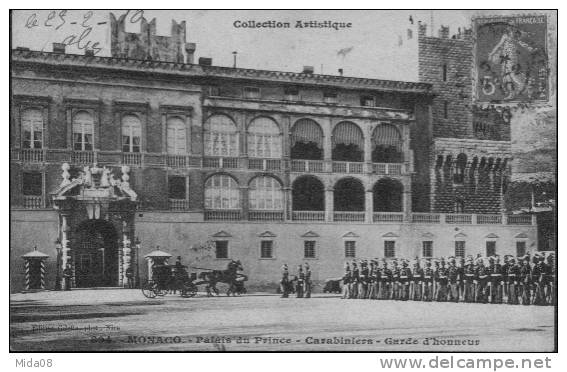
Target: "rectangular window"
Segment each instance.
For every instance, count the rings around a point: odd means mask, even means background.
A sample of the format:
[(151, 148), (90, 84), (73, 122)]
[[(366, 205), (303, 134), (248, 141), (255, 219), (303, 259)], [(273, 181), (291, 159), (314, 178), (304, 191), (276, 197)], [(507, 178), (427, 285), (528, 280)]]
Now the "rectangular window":
[(494, 241), (487, 241), (486, 244), (486, 257), (496, 256), (496, 242)]
[(316, 258), (316, 249), (315, 251), (316, 242), (314, 241), (304, 241), (304, 258)]
[(209, 86), (209, 95), (212, 96), (221, 96), (221, 91), (219, 86)]
[(169, 176), (168, 179), (168, 195), (169, 199), (180, 199), (185, 200), (187, 196), (186, 189), (186, 177), (182, 176)]
[(79, 151), (92, 151), (93, 149), (94, 118), (91, 112), (84, 110), (80, 110), (73, 115), (73, 120), (72, 124), (73, 132), (73, 146), (74, 150)]
[(326, 103), (332, 104), (337, 102), (337, 93), (333, 92), (325, 92), (323, 96), (323, 100), (325, 104)]
[(455, 241), (455, 257), (465, 257), (465, 241)]
[(260, 258), (273, 258), (273, 241), (266, 240), (262, 241), (261, 242)]
[(215, 254), (217, 259), (227, 259), (228, 257), (228, 241), (216, 241), (215, 244)]
[(42, 173), (38, 172), (24, 172), (23, 175), (23, 183), (22, 187), (23, 187), (22, 191), (24, 196), (42, 196), (43, 192), (42, 193), (43, 188)]
[(247, 98), (252, 99), (256, 99), (260, 98), (260, 89), (256, 87), (245, 87), (244, 90), (244, 97)]
[(362, 96), (361, 99), (361, 106), (371, 107), (375, 106), (375, 102), (374, 97), (370, 96)]
[(444, 101), (444, 105), (443, 114), (444, 119), (447, 119), (448, 117), (448, 101)]
[(289, 101), (297, 101), (300, 99), (299, 96), (299, 89), (295, 87), (285, 87), (284, 90), (285, 99)]
[(423, 248), (422, 252), (422, 256), (425, 257), (433, 257), (433, 241), (423, 241), (422, 244), (422, 248)]
[(396, 256), (395, 253), (395, 241), (384, 241), (384, 257), (387, 258), (392, 258)]
[(356, 241), (346, 241), (344, 242), (345, 250), (345, 258), (355, 258), (356, 256)]
[(444, 64), (442, 67), (442, 78), (445, 83), (447, 80), (447, 64)]
[(177, 116), (168, 118), (166, 125), (166, 137), (167, 153), (173, 155), (185, 155), (187, 152), (187, 133), (185, 121), (183, 117)]
[(25, 109), (21, 114), (22, 148), (30, 148), (39, 149), (43, 148), (43, 114), (42, 110), (38, 109)]
[(524, 241), (517, 241), (516, 244), (516, 256), (519, 257), (524, 256), (526, 253), (526, 242)]

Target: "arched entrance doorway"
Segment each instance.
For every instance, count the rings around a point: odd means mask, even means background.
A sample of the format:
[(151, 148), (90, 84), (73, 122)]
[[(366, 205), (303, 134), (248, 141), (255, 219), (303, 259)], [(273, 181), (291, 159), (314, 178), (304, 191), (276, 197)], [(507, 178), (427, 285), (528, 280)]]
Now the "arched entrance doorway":
[(115, 228), (110, 222), (103, 220), (89, 220), (79, 224), (76, 230), (74, 242), (74, 250), (75, 286), (81, 288), (90, 287), (117, 286), (119, 282), (118, 241), (118, 235)]

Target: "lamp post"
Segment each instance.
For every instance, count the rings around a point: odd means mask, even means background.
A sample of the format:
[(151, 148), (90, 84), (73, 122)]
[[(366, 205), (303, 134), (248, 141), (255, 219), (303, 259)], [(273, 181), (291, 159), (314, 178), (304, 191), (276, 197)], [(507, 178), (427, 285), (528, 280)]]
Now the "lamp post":
[(61, 268), (62, 248), (61, 240), (58, 237), (55, 241), (57, 255), (56, 262), (56, 275), (55, 290), (61, 290), (62, 288)]

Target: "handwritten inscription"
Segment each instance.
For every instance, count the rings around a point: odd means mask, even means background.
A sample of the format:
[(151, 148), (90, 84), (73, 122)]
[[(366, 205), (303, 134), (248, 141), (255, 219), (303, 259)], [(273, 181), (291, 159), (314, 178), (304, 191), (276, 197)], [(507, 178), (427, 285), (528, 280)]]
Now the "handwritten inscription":
[[(37, 13), (32, 13), (25, 21), (24, 27), (27, 29), (42, 28), (50, 28), (57, 30), (68, 24), (73, 26), (73, 32), (66, 34), (58, 41), (68, 46), (73, 46), (80, 50), (92, 50), (95, 55), (104, 50), (99, 41), (91, 40), (94, 27), (106, 26), (107, 22), (94, 22), (94, 12), (91, 10), (85, 12), (80, 15), (79, 20), (71, 17), (68, 10), (51, 10), (46, 15), (42, 16)], [(127, 21), (134, 24), (141, 21), (144, 16), (144, 10), (128, 10), (126, 14)], [(81, 27), (75, 31), (75, 25)]]

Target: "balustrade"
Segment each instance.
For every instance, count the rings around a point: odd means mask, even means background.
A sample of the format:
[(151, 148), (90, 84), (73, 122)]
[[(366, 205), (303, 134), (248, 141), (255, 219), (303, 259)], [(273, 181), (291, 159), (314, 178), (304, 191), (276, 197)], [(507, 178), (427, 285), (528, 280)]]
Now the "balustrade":
[(169, 210), (177, 211), (181, 211), (188, 210), (189, 208), (189, 200), (183, 199), (169, 199)]
[(25, 195), (24, 197), (23, 195), (23, 207), (26, 209), (39, 209), (43, 208), (43, 197), (41, 196), (29, 196)]
[(399, 223), (403, 222), (403, 220), (404, 214), (400, 212), (374, 212), (373, 215), (373, 222), (388, 222)]
[(284, 219), (284, 215), (283, 211), (266, 211), (254, 210), (250, 210), (248, 216), (249, 220), (252, 221), (281, 221)]
[(355, 211), (356, 212), (346, 211), (335, 211), (333, 214), (333, 220), (336, 222), (365, 222), (365, 213), (367, 213), (363, 211), (359, 212)]
[(292, 211), (292, 220), (299, 221), (325, 221), (325, 211)]
[(204, 219), (207, 221), (232, 221), (241, 219), (241, 210), (205, 210), (204, 215)]

